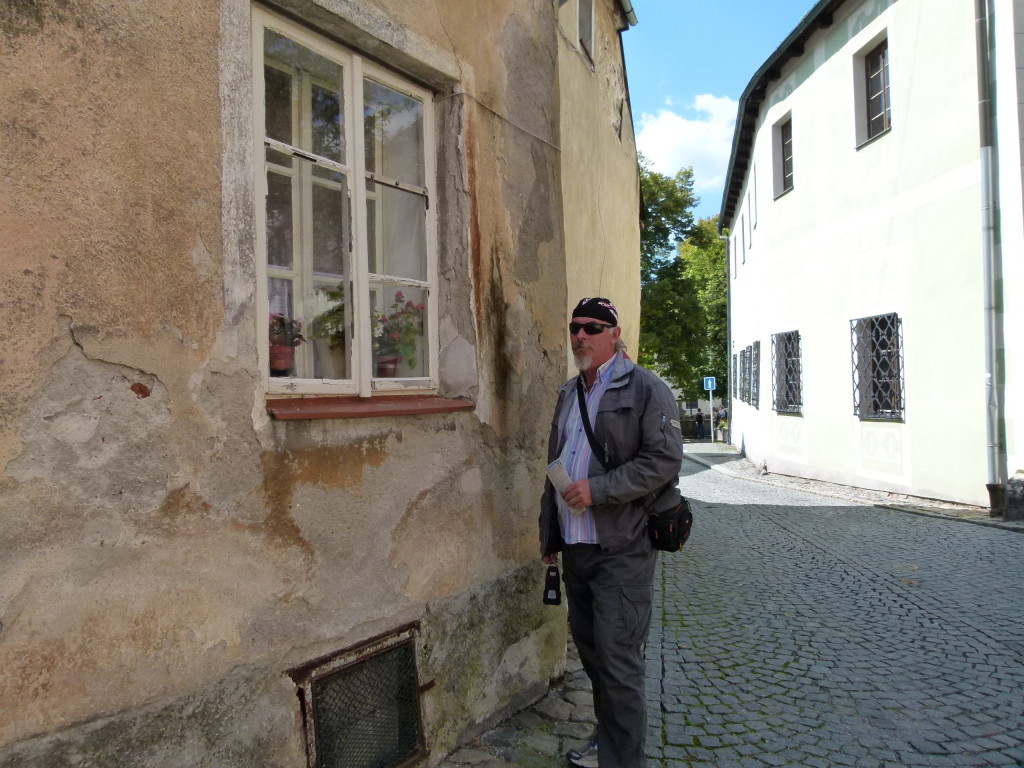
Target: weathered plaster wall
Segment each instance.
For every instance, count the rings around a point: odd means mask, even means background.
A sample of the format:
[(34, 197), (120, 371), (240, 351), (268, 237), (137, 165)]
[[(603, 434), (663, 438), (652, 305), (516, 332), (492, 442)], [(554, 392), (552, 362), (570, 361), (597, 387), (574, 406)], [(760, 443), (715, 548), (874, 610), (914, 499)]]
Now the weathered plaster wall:
[(433, 760), (496, 717), (538, 695), (562, 662), (565, 614), (540, 605), (535, 522), (549, 409), (564, 372), (566, 280), (557, 20), (550, 0), (489, 4), (439, 0), (424, 11), (400, 0), (279, 3), (437, 91), (443, 387), (476, 398), (476, 411), (414, 418), (275, 423), (266, 417), (256, 359), (252, 210), (254, 202), (247, 1), (184, 0), (165, 6), (139, 0), (16, 0), (0, 8), (0, 246), (1, 320), (9, 330), (0, 365), (0, 766), (304, 765), (298, 698), (285, 670), (411, 621), (420, 621), (420, 676), (438, 682), (424, 697), (424, 721)]
[(568, 0), (559, 10), (560, 31), (561, 157), (566, 256), (568, 312), (582, 296), (607, 296), (619, 310), (624, 342), (635, 352), (638, 343), (640, 311), (639, 242), (639, 181), (636, 149), (618, 26), (624, 22), (617, 0), (595, 0), (594, 51), (590, 58), (579, 47), (577, 29), (577, 0)]

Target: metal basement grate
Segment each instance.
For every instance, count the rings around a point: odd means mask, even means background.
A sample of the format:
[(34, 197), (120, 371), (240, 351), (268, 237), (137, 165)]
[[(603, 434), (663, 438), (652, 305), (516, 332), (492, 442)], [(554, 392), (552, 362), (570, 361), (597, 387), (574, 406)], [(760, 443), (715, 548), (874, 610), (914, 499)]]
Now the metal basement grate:
[(304, 710), (309, 761), (312, 768), (392, 768), (408, 764), (423, 755), (423, 749), (414, 643), (411, 630), (384, 638), (344, 653), (315, 667), (291, 673), (299, 685)]

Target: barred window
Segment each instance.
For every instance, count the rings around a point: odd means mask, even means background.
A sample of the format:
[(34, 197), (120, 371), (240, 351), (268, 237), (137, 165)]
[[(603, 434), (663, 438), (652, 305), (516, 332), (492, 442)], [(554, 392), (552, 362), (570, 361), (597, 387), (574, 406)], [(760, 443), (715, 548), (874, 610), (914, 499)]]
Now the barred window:
[(866, 101), (867, 135), (869, 139), (881, 134), (890, 128), (891, 113), (889, 87), (888, 50), (887, 41), (883, 40), (879, 45), (866, 55), (864, 59), (866, 86)]
[(898, 314), (890, 313), (851, 321), (852, 362), (854, 414), (863, 419), (902, 420), (905, 408), (902, 357), (902, 324)]
[(751, 354), (751, 347), (748, 346), (740, 352), (740, 398), (743, 402), (750, 403)]
[(759, 408), (759, 385), (760, 363), (760, 341), (755, 341), (751, 348), (751, 364), (750, 387), (750, 403), (754, 408)]
[(775, 197), (779, 197), (794, 188), (794, 173), (793, 130), (791, 116), (787, 116), (773, 127), (774, 191)]
[(733, 399), (738, 399), (739, 396), (738, 391), (738, 359), (736, 354), (732, 354), (732, 374), (730, 383), (731, 389), (731, 394)]
[(739, 349), (739, 381), (736, 386), (738, 390), (736, 396), (740, 402), (746, 402), (746, 349)]
[(772, 335), (773, 410), (780, 413), (802, 413), (801, 367), (800, 338), (798, 331), (791, 331)]

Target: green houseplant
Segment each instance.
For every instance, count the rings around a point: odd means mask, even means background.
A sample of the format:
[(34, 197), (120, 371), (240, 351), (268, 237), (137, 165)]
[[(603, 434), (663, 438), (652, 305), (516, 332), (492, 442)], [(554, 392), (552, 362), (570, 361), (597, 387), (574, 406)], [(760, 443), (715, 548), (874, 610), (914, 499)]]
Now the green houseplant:
[(345, 303), (344, 282), (339, 282), (335, 287), (321, 290), (322, 295), (330, 304), (327, 309), (320, 313), (311, 321), (310, 334), (313, 338), (327, 340), (330, 348), (334, 349), (344, 347), (346, 342)]

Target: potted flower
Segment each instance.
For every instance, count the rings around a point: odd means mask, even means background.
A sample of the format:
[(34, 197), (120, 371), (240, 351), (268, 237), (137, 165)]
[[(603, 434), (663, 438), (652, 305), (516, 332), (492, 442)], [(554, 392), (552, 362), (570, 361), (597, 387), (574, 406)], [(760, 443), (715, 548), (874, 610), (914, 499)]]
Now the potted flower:
[(406, 300), (402, 291), (396, 291), (390, 313), (373, 312), (373, 346), (379, 377), (395, 376), (399, 365), (405, 360), (410, 366), (415, 366), (417, 345), (422, 333), (424, 305)]
[(723, 419), (718, 422), (718, 430), (720, 439), (724, 442), (728, 442), (728, 432), (729, 428), (728, 421)]
[(301, 321), (296, 320), (279, 313), (271, 313), (269, 323), (270, 367), (272, 375), (287, 375), (294, 365), (294, 348), (305, 341), (302, 331)]

